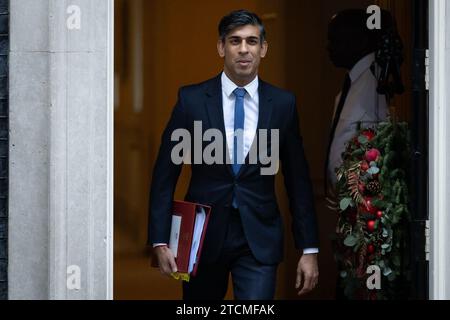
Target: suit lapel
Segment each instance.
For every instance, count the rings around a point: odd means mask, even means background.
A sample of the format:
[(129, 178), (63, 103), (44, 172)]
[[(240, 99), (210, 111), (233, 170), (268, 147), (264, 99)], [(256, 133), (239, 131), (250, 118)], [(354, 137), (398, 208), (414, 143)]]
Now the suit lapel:
[(262, 129), (270, 129), (270, 125), (269, 127), (272, 111), (272, 96), (271, 96), (267, 85), (264, 81), (260, 80), (258, 89), (259, 97), (259, 113), (257, 130)]
[(231, 164), (227, 164), (231, 162), (229, 157), (227, 153), (228, 151), (228, 147), (226, 141), (226, 135), (224, 123), (223, 106), (222, 92), (221, 83), (221, 74), (210, 81), (207, 87), (206, 94), (207, 98), (206, 102), (206, 106), (208, 117), (210, 123), (210, 127), (220, 130), (224, 139), (224, 159), (227, 169), (232, 176), (234, 175)]
[[(211, 128), (216, 128), (220, 130), (224, 138), (224, 142), (225, 152), (228, 152), (228, 147), (226, 141), (226, 135), (224, 123), (223, 106), (221, 82), (221, 74), (208, 83), (206, 91), (206, 108)], [(260, 79), (258, 87), (259, 102), (258, 121), (255, 138), (252, 144), (252, 149), (259, 139), (256, 138), (260, 129), (270, 129), (270, 122), (272, 111), (272, 97), (269, 88), (265, 82)], [(243, 174), (249, 165), (249, 155), (248, 153), (245, 162), (241, 167), (237, 177)], [(234, 176), (231, 164), (227, 164), (226, 166), (229, 173)], [(224, 161), (228, 161), (225, 163), (230, 163), (230, 159), (228, 153), (224, 157)]]
[[(258, 139), (257, 140), (259, 129), (270, 129), (270, 122), (272, 111), (272, 98), (270, 94), (269, 89), (266, 83), (259, 78), (258, 93), (259, 98), (258, 115), (258, 121), (256, 133), (250, 149), (257, 147)], [(244, 173), (248, 169), (249, 165), (249, 154), (248, 152), (245, 162), (241, 167), (238, 173), (238, 177)]]

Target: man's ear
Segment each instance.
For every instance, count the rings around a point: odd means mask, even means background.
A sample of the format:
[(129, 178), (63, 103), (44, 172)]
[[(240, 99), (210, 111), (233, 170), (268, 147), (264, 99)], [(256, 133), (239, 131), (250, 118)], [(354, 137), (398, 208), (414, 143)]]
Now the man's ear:
[(268, 42), (266, 41), (265, 40), (262, 44), (262, 48), (261, 50), (260, 57), (263, 58), (266, 56), (268, 48)]
[(217, 43), (217, 47), (218, 53), (221, 58), (224, 58), (225, 56), (224, 43), (220, 38)]

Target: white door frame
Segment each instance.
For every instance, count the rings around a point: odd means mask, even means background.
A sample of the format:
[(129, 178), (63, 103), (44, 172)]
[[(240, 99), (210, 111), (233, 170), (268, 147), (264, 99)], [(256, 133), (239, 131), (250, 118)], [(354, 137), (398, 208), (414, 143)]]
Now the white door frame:
[(108, 173), (107, 178), (107, 230), (108, 234), (107, 253), (107, 300), (113, 300), (113, 283), (114, 241), (114, 179), (113, 175), (114, 171), (114, 95), (114, 53), (115, 49), (114, 40), (114, 0), (108, 0), (108, 29), (107, 52), (108, 62), (107, 79), (108, 83), (107, 90), (108, 125), (107, 132), (107, 150), (108, 158), (107, 169)]
[(58, 299), (113, 299), (113, 202), (114, 80), (114, 0), (22, 0), (10, 2), (9, 102), (10, 106), (8, 261), (8, 295), (10, 299), (31, 299), (35, 300)]
[(450, 299), (450, 279), (449, 275), (450, 267), (450, 177), (448, 168), (449, 164), (450, 142), (449, 136), (450, 114), (449, 98), (450, 90), (450, 21), (450, 2), (446, 0), (430, 0), (429, 16), (430, 26), (430, 89), (429, 124), (429, 204), (431, 235), (430, 242), (430, 256), (429, 293), (430, 299), (437, 300)]

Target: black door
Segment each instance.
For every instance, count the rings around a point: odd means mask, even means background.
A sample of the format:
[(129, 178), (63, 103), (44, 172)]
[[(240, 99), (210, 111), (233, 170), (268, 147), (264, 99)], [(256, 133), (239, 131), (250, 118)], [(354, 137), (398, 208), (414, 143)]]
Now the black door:
[(428, 18), (428, 0), (415, 0), (411, 2), (413, 5), (413, 45), (414, 55), (413, 59), (412, 114), (411, 139), (413, 152), (411, 182), (412, 188), (411, 215), (412, 213), (411, 233), (412, 237), (411, 241), (412, 273), (412, 286), (411, 299), (428, 299), (428, 277), (429, 267), (425, 252), (425, 229), (428, 218), (428, 119), (429, 104), (428, 93), (426, 88), (425, 77), (425, 67), (426, 51), (428, 48), (428, 27), (429, 23)]

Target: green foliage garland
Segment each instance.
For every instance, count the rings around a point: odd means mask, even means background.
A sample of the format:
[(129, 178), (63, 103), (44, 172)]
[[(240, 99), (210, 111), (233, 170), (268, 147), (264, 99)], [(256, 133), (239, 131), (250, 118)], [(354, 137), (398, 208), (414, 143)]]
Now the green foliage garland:
[[(408, 276), (406, 271), (408, 263), (407, 246), (408, 241), (407, 224), (409, 220), (407, 174), (409, 163), (409, 134), (407, 124), (394, 122), (390, 120), (368, 129), (360, 129), (355, 137), (349, 141), (343, 156), (343, 164), (337, 170), (337, 182), (336, 187), (338, 199), (333, 208), (338, 211), (338, 222), (334, 239), (335, 257), (339, 268), (341, 285), (348, 299), (391, 299), (400, 298), (404, 295)], [(373, 273), (367, 273), (369, 266), (378, 266), (381, 273), (381, 289), (371, 289), (367, 288), (367, 280)]]

